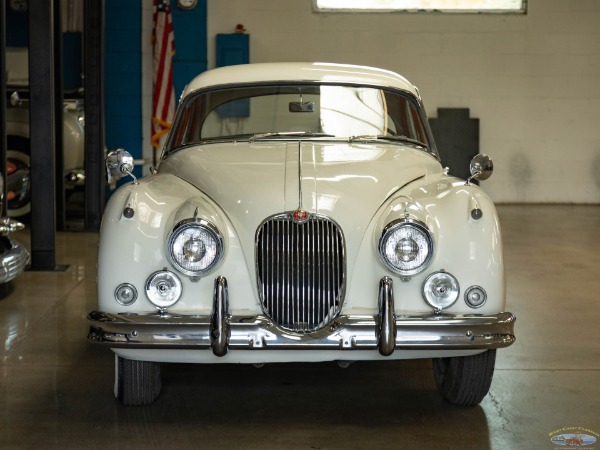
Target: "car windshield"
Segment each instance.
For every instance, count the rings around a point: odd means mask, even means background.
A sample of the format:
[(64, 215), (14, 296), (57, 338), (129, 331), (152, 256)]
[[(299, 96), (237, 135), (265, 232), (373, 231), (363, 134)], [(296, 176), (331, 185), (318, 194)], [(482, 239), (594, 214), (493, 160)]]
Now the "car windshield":
[(179, 109), (166, 151), (184, 146), (214, 140), (254, 140), (283, 137), (312, 137), (339, 138), (348, 140), (381, 139), (401, 140), (429, 148), (429, 143), (423, 117), (414, 98), (401, 92), (372, 87), (323, 84), (281, 84), (277, 85), (228, 87), (198, 93), (187, 98)]

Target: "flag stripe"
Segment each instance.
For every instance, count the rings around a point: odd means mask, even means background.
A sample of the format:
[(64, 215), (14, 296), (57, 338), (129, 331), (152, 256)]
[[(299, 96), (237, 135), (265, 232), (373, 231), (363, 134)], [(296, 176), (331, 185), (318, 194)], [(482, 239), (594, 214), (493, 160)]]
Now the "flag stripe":
[(154, 0), (153, 27), (153, 33), (152, 37), (153, 47), (153, 106), (151, 127), (152, 137), (151, 142), (154, 147), (158, 147), (160, 138), (168, 131), (173, 120), (175, 107), (174, 98), (172, 59), (174, 52), (174, 35), (169, 0)]

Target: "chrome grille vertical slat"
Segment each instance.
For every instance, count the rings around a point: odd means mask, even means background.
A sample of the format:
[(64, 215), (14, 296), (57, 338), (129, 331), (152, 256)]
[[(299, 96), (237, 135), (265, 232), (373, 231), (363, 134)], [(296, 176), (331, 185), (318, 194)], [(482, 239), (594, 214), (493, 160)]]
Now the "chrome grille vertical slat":
[(307, 231), (309, 230), (308, 224), (303, 227), (305, 232), (300, 234), (301, 261), (301, 267), (304, 268), (300, 271), (301, 281), (299, 284), (301, 285), (301, 294), (302, 302), (298, 302), (300, 306), (301, 314), (301, 318), (300, 323), (308, 323), (308, 317), (306, 316), (307, 308), (306, 285), (307, 264), (309, 257), (308, 253), (305, 248)]
[(322, 241), (320, 238), (322, 235), (322, 227), (320, 223), (317, 223), (317, 234), (315, 240), (317, 243), (317, 254), (316, 259), (318, 262), (318, 281), (316, 285), (317, 290), (316, 307), (317, 317), (321, 317), (321, 302), (322, 282), (323, 278), (322, 273), (323, 268), (325, 265), (323, 260)]
[[(290, 246), (290, 234), (288, 230), (287, 226), (284, 226), (284, 231), (282, 236), (284, 244), (285, 251), (284, 255), (286, 260), (285, 267), (285, 275), (282, 280), (285, 284), (285, 293), (282, 304), (284, 300), (288, 303), (283, 306), (281, 312), (286, 312), (286, 317), (282, 317), (277, 323), (290, 323), (290, 314), (289, 316), (290, 307), (289, 303), (291, 294), (290, 266), (290, 255), (292, 254)], [(288, 225), (285, 222), (284, 225)]]
[[(272, 297), (270, 302), (272, 310), (273, 310), (276, 317), (278, 316), (280, 309), (280, 300), (279, 289), (276, 283), (271, 282), (275, 277), (276, 272), (278, 264), (278, 260), (280, 256), (279, 252), (275, 252), (271, 251), (266, 257), (270, 259), (270, 267), (271, 267), (269, 280), (270, 280), (271, 289)], [(269, 225), (271, 240), (270, 240), (272, 250), (275, 246), (276, 236), (280, 233), (279, 226), (279, 222), (274, 222)], [(271, 255), (274, 257), (269, 258), (269, 255)]]
[(300, 263), (301, 251), (299, 247), (300, 237), (300, 233), (294, 233), (293, 238), (295, 242), (295, 251), (296, 261), (294, 273), (293, 284), (295, 288), (295, 295), (293, 301), (294, 308), (293, 309), (293, 320), (294, 328), (298, 328), (300, 320), (300, 290), (301, 286), (300, 277), (301, 264)]
[(256, 235), (256, 261), (258, 289), (264, 311), (274, 322), (284, 328), (300, 332), (310, 332), (318, 329), (330, 322), (341, 309), (345, 287), (345, 255), (343, 235), (336, 223), (325, 217), (313, 215), (305, 222), (297, 223), (292, 220), (291, 215), (286, 213), (274, 216), (266, 220), (258, 229)]
[[(309, 293), (308, 308), (309, 322), (314, 322), (315, 318), (314, 308), (315, 290), (315, 265), (314, 257), (311, 262), (309, 274), (309, 284), (308, 289)], [(309, 241), (310, 249), (310, 253), (314, 255), (315, 249), (315, 238), (314, 240), (315, 232), (314, 233), (315, 222), (310, 220), (310, 236)]]
[(330, 257), (331, 253), (330, 248), (330, 242), (331, 238), (330, 233), (330, 227), (325, 223), (325, 244), (326, 252), (325, 250), (326, 264), (325, 266), (326, 270), (326, 279), (327, 281), (325, 286), (326, 292), (325, 302), (324, 309), (325, 316), (329, 310), (331, 302), (331, 272)]
[[(339, 282), (338, 275), (338, 260), (337, 256), (338, 250), (335, 239), (332, 239), (332, 253), (331, 251), (332, 257), (332, 283), (334, 286)], [(333, 235), (333, 231), (332, 229), (332, 233)]]
[[(265, 273), (265, 268), (264, 264), (265, 260), (264, 256), (265, 252), (264, 243), (262, 237), (263, 235), (264, 237), (265, 229), (261, 230), (261, 234), (260, 238), (257, 234), (257, 242), (263, 242), (263, 243), (259, 248), (257, 245), (257, 252), (261, 251), (261, 257), (260, 261), (262, 272), (263, 273)], [(264, 298), (266, 286), (268, 286), (268, 284), (263, 284), (259, 286), (260, 288), (261, 294), (264, 296), (261, 298)]]

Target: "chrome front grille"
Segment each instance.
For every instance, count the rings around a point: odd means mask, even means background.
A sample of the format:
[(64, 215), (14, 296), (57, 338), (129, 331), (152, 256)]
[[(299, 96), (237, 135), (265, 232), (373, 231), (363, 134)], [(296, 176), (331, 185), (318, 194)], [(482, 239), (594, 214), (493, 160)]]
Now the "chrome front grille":
[(276, 323), (286, 329), (301, 332), (309, 332), (324, 327), (339, 313), (342, 304), (345, 286), (345, 250), (343, 233), (336, 223), (326, 217), (311, 215), (304, 223), (296, 223), (290, 214), (275, 215), (267, 220), (258, 228), (256, 235), (256, 262), (259, 294), (265, 313)]

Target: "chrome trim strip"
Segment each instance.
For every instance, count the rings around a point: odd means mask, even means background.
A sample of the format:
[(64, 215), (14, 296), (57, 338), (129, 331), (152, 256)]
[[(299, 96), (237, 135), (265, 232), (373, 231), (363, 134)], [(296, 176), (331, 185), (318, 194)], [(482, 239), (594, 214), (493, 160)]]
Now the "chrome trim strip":
[(298, 181), (299, 189), (298, 210), (303, 210), (302, 193), (303, 176), (302, 171), (302, 142), (298, 142)]

